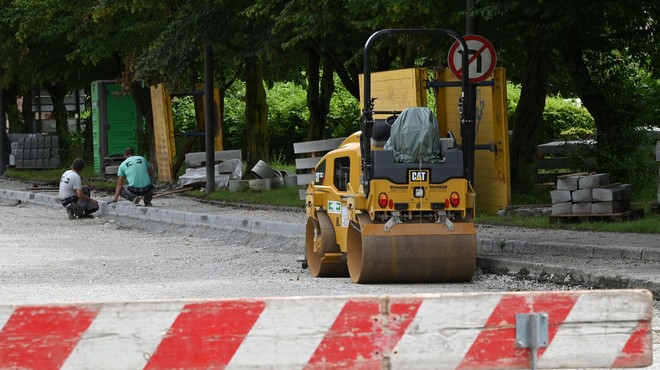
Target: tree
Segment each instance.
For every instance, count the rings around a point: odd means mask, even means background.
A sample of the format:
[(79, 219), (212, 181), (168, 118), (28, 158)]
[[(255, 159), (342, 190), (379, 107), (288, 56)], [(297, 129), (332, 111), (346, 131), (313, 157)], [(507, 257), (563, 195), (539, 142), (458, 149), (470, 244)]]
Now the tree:
[[(639, 61), (638, 67), (649, 68), (660, 53), (656, 42), (658, 11), (652, 0), (637, 0), (632, 4), (609, 0), (593, 3), (577, 3), (566, 1), (540, 1), (531, 3), (514, 0), (508, 1), (477, 0), (474, 13), (484, 20), (484, 32), (498, 44), (504, 58), (499, 59), (512, 66), (510, 76), (515, 81), (522, 82), (523, 90), (518, 108), (513, 118), (514, 133), (511, 150), (513, 183), (515, 188), (524, 189), (533, 185), (534, 161), (538, 135), (541, 129), (542, 104), (549, 89), (555, 91), (559, 88), (579, 96), (594, 118), (598, 131), (598, 145), (613, 156), (606, 160), (602, 157), (601, 164), (614, 164), (608, 168), (615, 172), (627, 165), (612, 163), (612, 158), (623, 159), (630, 148), (620, 144), (622, 136), (628, 138), (638, 123), (634, 117), (640, 114), (620, 103), (635, 100), (623, 82), (628, 70), (638, 68), (629, 62), (633, 56)], [(569, 75), (570, 83), (561, 80)], [(523, 65), (514, 61), (523, 59)], [(606, 64), (598, 61), (610, 60)]]

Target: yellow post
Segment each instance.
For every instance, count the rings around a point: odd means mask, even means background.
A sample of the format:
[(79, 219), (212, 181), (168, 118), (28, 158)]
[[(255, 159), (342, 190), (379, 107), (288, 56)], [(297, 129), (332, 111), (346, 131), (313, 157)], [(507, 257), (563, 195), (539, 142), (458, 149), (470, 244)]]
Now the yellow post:
[[(219, 90), (216, 86), (214, 89), (214, 99), (216, 118), (217, 126), (214, 132), (214, 146), (216, 151), (220, 151), (223, 150), (222, 127), (222, 122), (221, 111), (223, 102), (221, 101), (220, 96)], [(199, 129), (203, 131), (205, 128), (206, 119), (205, 121), (205, 100), (200, 96), (195, 96), (195, 100), (201, 105), (201, 109), (197, 110), (196, 111)], [(198, 90), (203, 90), (205, 84), (199, 83), (195, 85)]]
[(159, 181), (174, 181), (173, 166), (173, 159), (175, 155), (175, 143), (173, 122), (172, 115), (171, 99), (169, 93), (163, 84), (150, 87), (151, 93), (152, 111), (153, 117), (155, 142), (156, 160)]
[[(477, 88), (476, 104), (477, 108), (476, 117), (476, 145), (481, 146), (489, 146), (494, 150), (477, 150), (475, 154), (475, 191), (479, 199), (479, 208), (492, 212), (507, 208), (511, 203), (507, 106), (505, 69), (497, 67), (488, 81), (493, 81), (493, 86), (481, 86)], [(460, 115), (458, 109), (460, 87), (445, 87), (436, 90), (436, 111), (442, 136), (448, 131), (452, 131), (460, 143)], [(442, 81), (459, 81), (446, 69), (436, 72), (436, 79)]]

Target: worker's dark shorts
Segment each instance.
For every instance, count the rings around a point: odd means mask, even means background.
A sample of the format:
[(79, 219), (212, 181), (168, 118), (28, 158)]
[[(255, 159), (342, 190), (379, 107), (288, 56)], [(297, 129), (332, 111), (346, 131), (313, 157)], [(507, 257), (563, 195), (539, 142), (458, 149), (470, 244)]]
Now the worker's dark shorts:
[(65, 207), (72, 203), (77, 203), (78, 199), (78, 197), (76, 196), (72, 196), (64, 199), (61, 199), (61, 204)]
[(139, 188), (131, 186), (128, 186), (127, 189), (130, 193), (140, 196), (143, 196), (148, 194), (152, 192), (154, 190), (153, 189), (152, 185), (148, 185), (150, 186)]

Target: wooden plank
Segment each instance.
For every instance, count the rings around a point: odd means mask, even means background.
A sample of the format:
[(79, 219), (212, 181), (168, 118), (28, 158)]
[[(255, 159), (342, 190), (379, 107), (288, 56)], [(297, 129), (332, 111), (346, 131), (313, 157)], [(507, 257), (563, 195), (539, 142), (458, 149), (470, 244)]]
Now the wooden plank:
[(310, 153), (321, 152), (326, 152), (332, 150), (337, 149), (346, 138), (342, 137), (343, 138), (337, 138), (321, 140), (309, 141), (304, 142), (294, 143), (294, 154)]
[(561, 223), (570, 224), (579, 223), (602, 222), (620, 222), (640, 219), (644, 217), (644, 209), (633, 209), (626, 212), (607, 214), (578, 214), (580, 215), (562, 214), (548, 216), (551, 224), (563, 224)]
[(576, 145), (584, 144), (589, 145), (594, 145), (596, 141), (592, 140), (571, 140), (567, 141), (554, 141), (537, 145), (537, 153), (540, 155), (547, 155), (564, 154), (572, 149)]
[(185, 186), (180, 188), (168, 191), (162, 192), (157, 193), (153, 195), (153, 198), (171, 195), (180, 193), (194, 189), (194, 187), (192, 186)]

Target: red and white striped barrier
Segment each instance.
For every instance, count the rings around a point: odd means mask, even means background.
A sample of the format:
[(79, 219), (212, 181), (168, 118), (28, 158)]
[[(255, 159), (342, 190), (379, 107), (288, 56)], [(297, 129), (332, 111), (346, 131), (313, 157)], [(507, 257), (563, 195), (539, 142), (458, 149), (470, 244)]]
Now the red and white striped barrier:
[(0, 306), (0, 369), (197, 369), (236, 368), (333, 369), (355, 368), (366, 369), (502, 369), (530, 367), (530, 348), (516, 348), (516, 314), (546, 313), (548, 344), (538, 349), (538, 368), (579, 367), (640, 367), (652, 364), (652, 337), (651, 322), (653, 306), (651, 294), (644, 290), (442, 294), (411, 296), (234, 299), (188, 302), (160, 302), (17, 306)]

